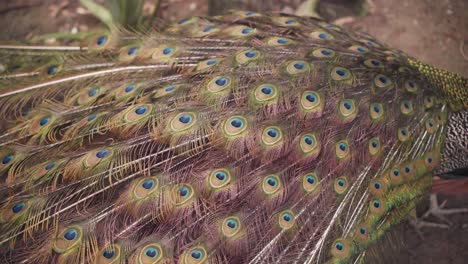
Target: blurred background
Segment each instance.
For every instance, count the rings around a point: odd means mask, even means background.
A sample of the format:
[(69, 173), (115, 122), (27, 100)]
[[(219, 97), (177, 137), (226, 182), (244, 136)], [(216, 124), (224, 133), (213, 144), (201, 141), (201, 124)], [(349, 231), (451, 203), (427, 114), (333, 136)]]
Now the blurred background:
[[(381, 41), (427, 63), (468, 77), (468, 0), (276, 0), (158, 0), (15, 0), (0, 0), (0, 40), (12, 40), (20, 42), (41, 35), (60, 32), (65, 33), (76, 33), (85, 32), (96, 27), (105, 27), (105, 23), (110, 23), (108, 14), (112, 14), (116, 21), (136, 27), (161, 26), (163, 21), (172, 21), (179, 18), (190, 16), (218, 15), (231, 8), (256, 11), (270, 11), (320, 17), (349, 29), (363, 31), (371, 34)], [(450, 216), (450, 228), (422, 228), (419, 233), (407, 222), (400, 225), (389, 235), (389, 242), (380, 248), (390, 252), (384, 256), (376, 256), (367, 262), (398, 263), (468, 263), (468, 213)], [(439, 195), (439, 202), (447, 201), (446, 207), (468, 207), (468, 195), (448, 196)], [(419, 214), (429, 207), (428, 198), (418, 208)], [(440, 219), (427, 219), (440, 222)]]

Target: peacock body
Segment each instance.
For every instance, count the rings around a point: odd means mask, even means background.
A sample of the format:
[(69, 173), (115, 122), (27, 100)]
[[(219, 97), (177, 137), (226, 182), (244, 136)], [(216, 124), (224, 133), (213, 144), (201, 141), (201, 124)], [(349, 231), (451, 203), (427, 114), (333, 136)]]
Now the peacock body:
[(430, 188), (433, 174), (466, 166), (466, 122), (468, 102), (467, 79), (426, 65), (400, 51), (393, 50), (366, 34), (348, 31), (314, 18), (235, 11), (225, 16), (188, 18), (151, 32), (131, 32), (120, 29), (90, 33), (84, 44), (58, 47), (3, 45), (0, 50), (5, 69), (0, 78), (0, 106), (1, 112), (0, 163), (0, 252), (7, 263), (351, 263), (364, 259), (367, 250), (393, 226), (401, 221)]

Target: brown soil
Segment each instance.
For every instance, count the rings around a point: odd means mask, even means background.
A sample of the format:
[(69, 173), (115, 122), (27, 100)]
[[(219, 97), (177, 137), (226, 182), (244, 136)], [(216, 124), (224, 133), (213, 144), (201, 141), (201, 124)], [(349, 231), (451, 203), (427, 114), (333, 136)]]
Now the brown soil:
[[(340, 6), (337, 0), (323, 0), (321, 11), (329, 14), (340, 23), (344, 22), (345, 27), (370, 33), (382, 41), (430, 64), (468, 76), (468, 2), (464, 0), (366, 0), (371, 3), (368, 16), (348, 19), (339, 19), (340, 14), (347, 15), (356, 13), (356, 10), (350, 10)], [(75, 0), (20, 0), (12, 1), (0, 0), (0, 23), (2, 27), (0, 39), (10, 39), (21, 40), (36, 35), (56, 32), (85, 31), (99, 25), (99, 21), (93, 17)], [(387, 263), (468, 263), (468, 214), (459, 214), (448, 217), (453, 224), (449, 229), (422, 228), (422, 238), (409, 223), (402, 223), (394, 233), (404, 245), (392, 258), (381, 257), (390, 261), (381, 261)], [(208, 7), (205, 0), (163, 0), (159, 16), (164, 19), (172, 19), (193, 15), (204, 15), (218, 12)], [(252, 1), (242, 5), (243, 9), (266, 10), (293, 12), (303, 0), (272, 0), (259, 3)], [(448, 200), (447, 207), (468, 207), (468, 194), (459, 196), (441, 196), (440, 201)], [(146, 9), (150, 14), (154, 0), (148, 2)], [(421, 207), (428, 207), (426, 201)]]

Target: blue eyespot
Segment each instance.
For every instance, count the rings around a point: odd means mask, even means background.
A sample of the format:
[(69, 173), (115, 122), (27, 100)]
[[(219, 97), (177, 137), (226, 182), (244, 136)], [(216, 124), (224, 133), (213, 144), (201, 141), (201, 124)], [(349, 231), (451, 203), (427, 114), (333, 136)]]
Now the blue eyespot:
[(96, 153), (96, 157), (100, 159), (104, 158), (110, 154), (110, 151), (106, 149), (102, 150), (101, 150)]
[(395, 169), (393, 171), (393, 175), (395, 176), (399, 176), (400, 174), (399, 170)]
[(371, 144), (373, 148), (377, 148), (378, 147), (378, 143), (377, 140), (372, 140)]
[(114, 257), (115, 255), (115, 251), (113, 250), (105, 250), (102, 255), (107, 259), (110, 259)]
[(411, 81), (407, 81), (407, 84), (412, 88), (414, 88), (415, 84)]
[(135, 113), (138, 115), (142, 115), (146, 113), (148, 109), (148, 107), (146, 106), (140, 106), (135, 109)]
[(343, 243), (339, 242), (336, 242), (335, 247), (337, 250), (342, 251), (344, 250), (344, 246)]
[(277, 138), (279, 133), (278, 132), (276, 129), (271, 128), (267, 130), (267, 134), (271, 137), (273, 138)]
[(136, 47), (133, 47), (129, 48), (127, 53), (129, 56), (133, 56), (138, 52), (138, 48)]
[(217, 61), (217, 59), (211, 59), (209, 60), (205, 63), (209, 66), (214, 65)]
[(308, 93), (306, 96), (306, 98), (309, 102), (314, 103), (317, 101), (318, 101), (318, 99), (316, 95), (312, 93)]
[(275, 187), (276, 187), (278, 183), (276, 179), (272, 177), (268, 177), (270, 178), (267, 178), (267, 182), (270, 186)]
[(192, 122), (192, 120), (193, 120), (191, 115), (188, 114), (184, 114), (179, 117), (179, 121), (184, 124), (188, 124)]
[(288, 42), (288, 40), (283, 38), (279, 38), (278, 40), (277, 38), (277, 43), (280, 44), (284, 44)]
[(2, 164), (6, 165), (7, 164), (13, 160), (14, 156), (10, 154), (11, 155), (8, 155), (4, 156), (2, 160)]
[(375, 105), (374, 104), (373, 109), (376, 113), (380, 113), (381, 111), (381, 107), (379, 105)]
[(226, 224), (229, 228), (233, 229), (237, 228), (238, 224), (236, 220), (230, 219), (226, 222)]
[(153, 247), (149, 247), (145, 250), (144, 254), (149, 257), (152, 258), (156, 258), (159, 254), (159, 250), (157, 248)]
[(63, 237), (67, 240), (71, 241), (76, 239), (78, 235), (78, 231), (76, 229), (72, 228), (70, 229), (64, 233)]
[(407, 101), (406, 100), (403, 104), (406, 109), (410, 109), (410, 103)]
[(172, 48), (167, 48), (163, 49), (162, 53), (165, 55), (168, 55), (174, 52), (174, 49)]
[(362, 227), (360, 229), (360, 233), (363, 235), (365, 235), (367, 231), (366, 228)]
[(346, 184), (345, 180), (341, 179), (340, 178), (337, 182), (340, 187), (344, 187)]
[(24, 202), (21, 202), (13, 206), (11, 210), (12, 210), (12, 212), (16, 214), (22, 211), (25, 207), (26, 206)]
[(52, 162), (50, 163), (45, 166), (45, 170), (49, 171), (50, 170), (55, 167), (56, 163), (54, 162)]
[(233, 127), (240, 128), (241, 128), (245, 125), (244, 124), (242, 120), (238, 118), (235, 118), (231, 120), (230, 123)]
[(357, 51), (361, 52), (361, 53), (366, 51), (364, 48), (360, 47), (359, 48), (358, 46)]
[(96, 96), (94, 95), (98, 94), (99, 90), (99, 88), (93, 88), (88, 91), (88, 96), (91, 97)]
[(40, 120), (39, 124), (40, 126), (44, 126), (48, 124), (50, 121), (50, 117), (44, 117)]
[(103, 35), (104, 36), (100, 36), (97, 40), (96, 43), (99, 47), (100, 46), (104, 45), (107, 41), (107, 36)]
[(377, 67), (381, 65), (381, 63), (379, 61), (375, 60), (371, 60), (371, 62), (370, 60), (371, 64)]
[(252, 31), (252, 28), (245, 28), (243, 29), (242, 29), (241, 33), (244, 34), (248, 34), (252, 33), (253, 29)]
[(433, 162), (433, 158), (432, 157), (428, 157), (427, 160), (428, 163), (432, 163)]
[(376, 200), (374, 200), (373, 205), (375, 208), (380, 208), (381, 204), (380, 201)]
[(255, 12), (249, 11), (244, 14), (247, 16), (251, 16), (255, 15)]
[(130, 84), (132, 85), (127, 86), (124, 90), (127, 94), (128, 93), (134, 90), (135, 86), (136, 85)]
[(253, 51), (248, 51), (244, 53), (245, 56), (249, 58), (252, 58), (256, 56), (257, 54), (257, 52)]
[(185, 23), (190, 20), (188, 19), (190, 18), (184, 18), (178, 21), (179, 26), (180, 25)]
[(203, 29), (203, 32), (206, 33), (211, 32), (213, 28), (211, 27), (205, 27), (207, 28)]
[(171, 85), (165, 88), (166, 93), (167, 92), (173, 91), (176, 87), (177, 86)]
[(310, 184), (315, 184), (316, 180), (315, 177), (309, 175), (309, 176), (306, 177), (306, 181)]
[(305, 136), (304, 138), (304, 142), (308, 145), (312, 145), (314, 143), (314, 139), (313, 138), (309, 136)]
[(202, 251), (198, 250), (192, 250), (190, 256), (191, 254), (191, 257), (198, 260), (202, 258), (203, 254)]
[(188, 188), (189, 187), (184, 186), (180, 188), (179, 189), (179, 195), (182, 197), (187, 197), (189, 195), (190, 191)]
[(408, 173), (412, 172), (411, 171), (411, 168), (408, 166), (405, 167), (405, 172)]
[(343, 105), (347, 110), (351, 110), (352, 108), (352, 103), (350, 101), (346, 100), (347, 101), (343, 101)]
[(148, 190), (152, 189), (155, 185), (155, 181), (152, 179), (148, 179), (146, 180), (142, 183), (142, 187)]
[(404, 136), (408, 135), (407, 134), (407, 130), (405, 129), (400, 129), (400, 133)]
[(58, 71), (58, 67), (54, 65), (52, 66), (50, 66), (47, 70), (47, 74), (50, 75), (54, 74)]
[(93, 114), (87, 117), (87, 121), (89, 122), (93, 120), (97, 117), (95, 114)]
[(326, 56), (332, 55), (331, 54), (332, 52), (330, 50), (324, 49), (320, 51), (322, 52), (321, 53)]
[(216, 79), (215, 83), (219, 86), (224, 86), (230, 81), (227, 78), (223, 77), (218, 77), (220, 78)]
[(292, 220), (292, 216), (288, 213), (284, 213), (282, 217), (284, 221), (289, 222)]
[(337, 69), (335, 70), (336, 74), (337, 74), (342, 77), (346, 76), (347, 75), (347, 71), (346, 71), (342, 69)]
[(428, 121), (428, 125), (431, 127), (433, 127), (433, 125), (434, 125), (432, 121), (430, 121), (432, 120)]
[(290, 24), (295, 24), (296, 22), (297, 21), (293, 20), (289, 19), (291, 20), (287, 20), (286, 19), (285, 24), (292, 25)]
[(219, 172), (216, 172), (215, 176), (218, 180), (223, 181), (227, 178), (227, 174), (226, 173), (222, 171), (217, 171)]
[(295, 64), (294, 62), (294, 66), (293, 64), (294, 68), (296, 68), (298, 70), (303, 70), (305, 68), (305, 64), (301, 62), (296, 62)]
[(374, 188), (376, 189), (380, 189), (382, 187), (380, 183), (379, 182), (375, 182), (374, 184)]
[(347, 148), (347, 144), (343, 143), (340, 143), (339, 145), (339, 149), (342, 151), (346, 151), (348, 147)]
[(387, 82), (387, 78), (385, 76), (381, 76), (377, 79), (380, 79), (378, 80), (384, 84), (388, 83)]
[(273, 93), (273, 89), (272, 86), (265, 86), (261, 88), (261, 92), (266, 95), (271, 95)]
[(321, 33), (317, 36), (321, 39), (327, 39), (328, 38), (328, 34), (324, 33)]

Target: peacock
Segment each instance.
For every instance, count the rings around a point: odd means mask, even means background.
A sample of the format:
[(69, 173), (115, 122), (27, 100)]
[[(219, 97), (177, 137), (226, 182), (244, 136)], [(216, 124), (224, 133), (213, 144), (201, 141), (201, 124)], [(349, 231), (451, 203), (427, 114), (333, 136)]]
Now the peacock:
[(396, 225), (405, 219), (418, 202), (430, 192), (433, 175), (444, 175), (468, 167), (468, 91), (466, 78), (428, 65), (400, 51), (391, 48), (365, 33), (349, 31), (316, 18), (235, 10), (224, 15), (209, 17), (188, 17), (153, 30), (139, 31), (117, 28), (91, 31), (82, 42), (65, 45), (0, 45), (3, 70), (0, 76), (0, 256), (5, 263), (357, 263), (365, 261), (367, 252)]

